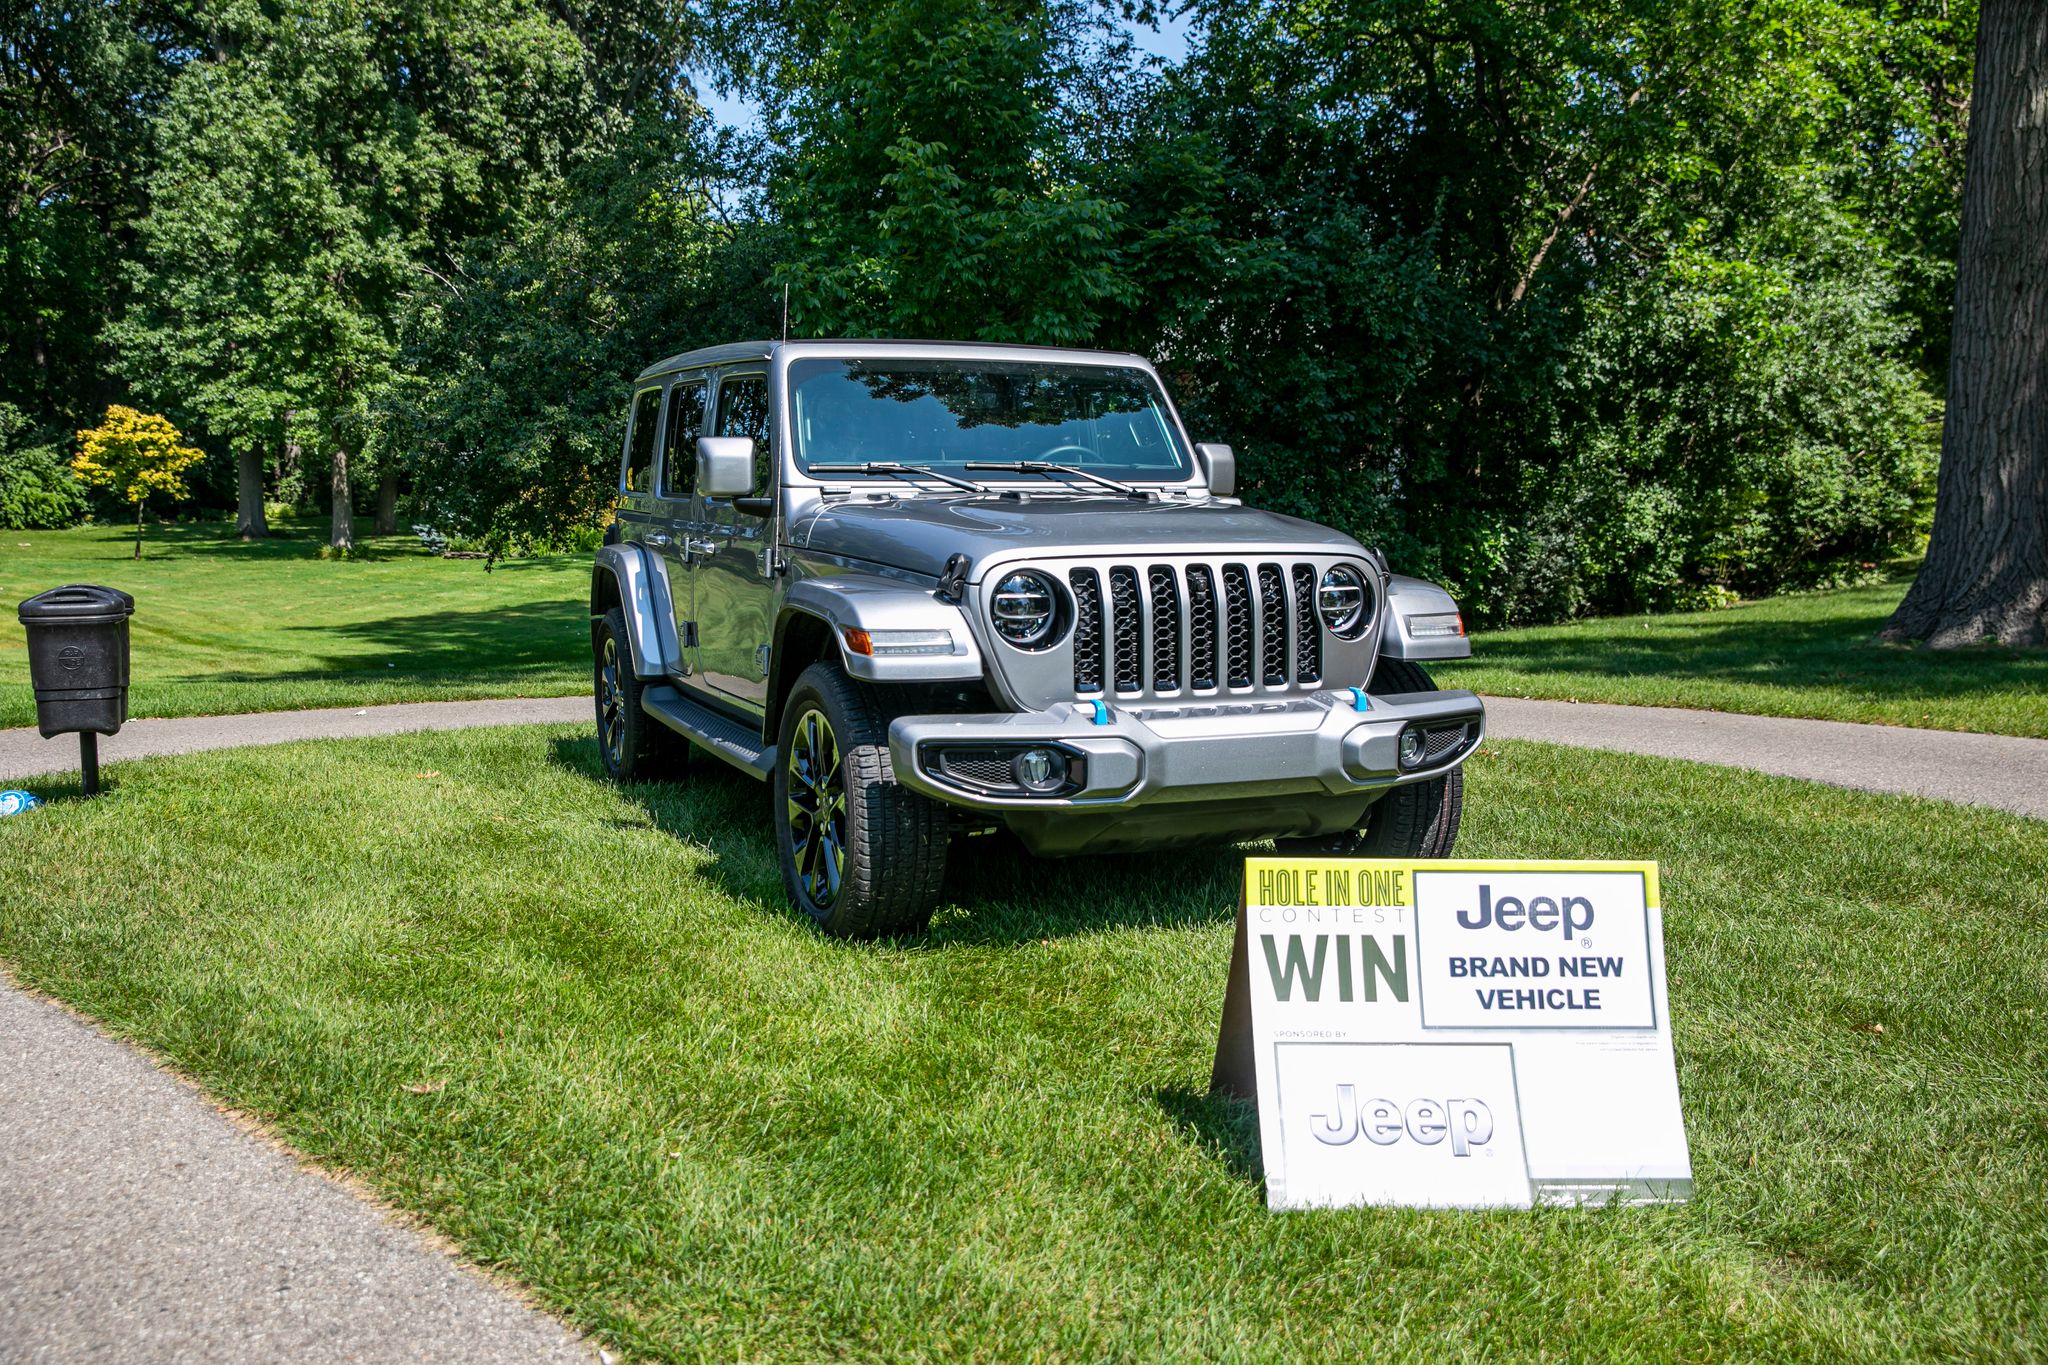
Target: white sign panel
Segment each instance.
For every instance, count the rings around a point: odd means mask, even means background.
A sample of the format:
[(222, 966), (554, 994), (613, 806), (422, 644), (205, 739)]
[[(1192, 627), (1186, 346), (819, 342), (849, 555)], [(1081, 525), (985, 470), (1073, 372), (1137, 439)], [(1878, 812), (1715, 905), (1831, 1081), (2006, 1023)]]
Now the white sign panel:
[(1250, 858), (1215, 1073), (1217, 1088), (1257, 1097), (1269, 1203), (1274, 1208), (1375, 1204), (1463, 1207), (1683, 1199), (1692, 1183), (1669, 1031), (1656, 866), (1650, 863), (1345, 860)]

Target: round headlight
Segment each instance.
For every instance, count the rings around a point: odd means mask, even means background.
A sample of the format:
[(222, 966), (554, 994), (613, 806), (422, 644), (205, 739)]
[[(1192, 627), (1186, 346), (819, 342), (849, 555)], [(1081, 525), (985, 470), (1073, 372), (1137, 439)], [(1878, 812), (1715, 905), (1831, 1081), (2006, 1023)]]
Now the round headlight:
[(1005, 642), (1020, 648), (1038, 648), (1050, 642), (1057, 621), (1059, 600), (1055, 586), (1045, 575), (1030, 571), (1018, 571), (999, 580), (991, 600), (990, 609), (994, 629)]
[(1317, 597), (1319, 614), (1325, 627), (1340, 637), (1355, 638), (1363, 632), (1371, 617), (1371, 594), (1363, 573), (1350, 565), (1338, 565), (1326, 570), (1320, 581)]

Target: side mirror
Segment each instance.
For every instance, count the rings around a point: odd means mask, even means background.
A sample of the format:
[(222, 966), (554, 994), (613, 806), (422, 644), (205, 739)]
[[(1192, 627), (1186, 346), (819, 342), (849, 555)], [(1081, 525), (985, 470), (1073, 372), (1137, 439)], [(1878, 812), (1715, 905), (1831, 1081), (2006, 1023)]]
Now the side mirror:
[(747, 437), (714, 437), (698, 438), (696, 486), (702, 496), (714, 498), (736, 498), (753, 494), (754, 441)]
[(1200, 443), (1195, 446), (1195, 453), (1211, 494), (1220, 497), (1232, 496), (1235, 488), (1235, 462), (1232, 447), (1226, 444), (1212, 443)]

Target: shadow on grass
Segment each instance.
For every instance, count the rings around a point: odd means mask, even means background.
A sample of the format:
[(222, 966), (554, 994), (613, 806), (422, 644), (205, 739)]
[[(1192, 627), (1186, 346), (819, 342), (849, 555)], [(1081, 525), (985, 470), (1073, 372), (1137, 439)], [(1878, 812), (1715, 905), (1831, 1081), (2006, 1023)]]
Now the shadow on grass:
[(168, 679), (180, 683), (267, 683), (300, 681), (385, 683), (436, 678), (466, 678), (481, 681), (503, 681), (585, 667), (589, 648), (588, 610), (579, 602), (498, 606), (407, 615), (366, 622), (297, 626), (288, 629), (358, 646), (349, 653), (321, 655), (322, 664), (289, 670), (211, 672)]
[[(1148, 854), (1049, 860), (1035, 858), (1006, 836), (979, 836), (955, 842), (944, 896), (965, 913), (940, 913), (928, 933), (903, 941), (905, 950), (926, 951), (955, 946), (1006, 946), (1124, 928), (1169, 928), (1226, 923), (1235, 914), (1242, 850), (1212, 847)], [(734, 898), (755, 900), (805, 924), (810, 920), (787, 900), (780, 880), (767, 787), (709, 756), (693, 753), (680, 782), (646, 782), (622, 789), (663, 833), (703, 846), (715, 855), (703, 871)], [(593, 737), (552, 741), (552, 762), (592, 781), (610, 785)]]
[(1264, 1175), (1256, 1105), (1248, 1100), (1180, 1087), (1172, 1087), (1153, 1092), (1150, 1097), (1177, 1128), (1207, 1155), (1222, 1164), (1233, 1177), (1262, 1186)]
[[(323, 517), (316, 520), (295, 518), (274, 523), (268, 537), (251, 541), (239, 538), (231, 521), (210, 521), (149, 524), (143, 538), (143, 558), (208, 558), (238, 561), (314, 562), (322, 559), (329, 540), (329, 522)], [(348, 553), (348, 562), (426, 561), (432, 558), (414, 535), (376, 535), (368, 533), (369, 519), (357, 518), (356, 546)], [(108, 559), (127, 559), (133, 554), (134, 526), (108, 523), (85, 527), (66, 535), (105, 548)], [(494, 561), (491, 572), (560, 571), (566, 559), (588, 564), (588, 555), (547, 555)], [(474, 566), (479, 573), (485, 570), (481, 561)]]

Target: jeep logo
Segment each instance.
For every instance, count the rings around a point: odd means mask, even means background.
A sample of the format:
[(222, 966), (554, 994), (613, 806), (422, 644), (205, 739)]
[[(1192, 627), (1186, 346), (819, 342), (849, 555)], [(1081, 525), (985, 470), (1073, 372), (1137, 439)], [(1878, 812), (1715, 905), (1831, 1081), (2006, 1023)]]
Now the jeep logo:
[(1482, 883), (1479, 888), (1479, 902), (1476, 910), (1459, 909), (1456, 913), (1459, 925), (1469, 929), (1484, 929), (1491, 923), (1503, 931), (1514, 932), (1526, 927), (1541, 932), (1559, 931), (1568, 939), (1580, 931), (1592, 927), (1595, 912), (1589, 899), (1582, 896), (1564, 896), (1562, 903), (1547, 896), (1534, 896), (1526, 905), (1516, 897), (1506, 895), (1494, 901), (1490, 885)]
[(1348, 1144), (1361, 1135), (1378, 1146), (1391, 1146), (1405, 1139), (1423, 1146), (1434, 1146), (1449, 1139), (1453, 1156), (1468, 1157), (1474, 1148), (1489, 1143), (1495, 1129), (1489, 1106), (1477, 1098), (1413, 1099), (1403, 1106), (1384, 1098), (1357, 1099), (1355, 1085), (1338, 1084), (1332, 1112), (1311, 1114), (1312, 1131), (1319, 1142), (1332, 1146)]

